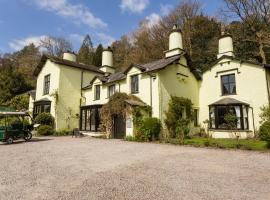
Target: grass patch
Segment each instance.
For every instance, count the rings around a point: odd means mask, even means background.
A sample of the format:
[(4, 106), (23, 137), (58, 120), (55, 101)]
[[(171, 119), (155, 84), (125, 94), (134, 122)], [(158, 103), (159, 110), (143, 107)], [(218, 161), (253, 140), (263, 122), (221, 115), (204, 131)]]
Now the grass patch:
[[(188, 145), (198, 147), (212, 147), (224, 149), (237, 149), (250, 150), (261, 151), (265, 151), (269, 150), (267, 147), (267, 143), (264, 141), (249, 139), (243, 140), (239, 140), (237, 143), (237, 140), (233, 139), (223, 139), (203, 138), (193, 138), (191, 139), (185, 139), (183, 145)], [(180, 145), (180, 141), (177, 139), (170, 139), (166, 142), (173, 144), (175, 144)]]

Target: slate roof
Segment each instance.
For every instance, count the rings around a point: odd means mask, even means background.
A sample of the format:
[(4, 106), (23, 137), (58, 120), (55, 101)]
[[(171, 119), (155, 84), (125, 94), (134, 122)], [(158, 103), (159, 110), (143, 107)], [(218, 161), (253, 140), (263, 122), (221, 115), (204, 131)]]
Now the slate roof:
[[(169, 65), (179, 60), (181, 56), (185, 55), (187, 54), (183, 53), (182, 54), (166, 58), (163, 58), (149, 63), (143, 64), (134, 64), (127, 68), (126, 70), (115, 73), (108, 76), (97, 76), (93, 78), (89, 85), (83, 88), (84, 89), (89, 89), (96, 78), (99, 78), (102, 82), (107, 83), (111, 83), (117, 81), (124, 80), (126, 77), (127, 72), (133, 67), (135, 67), (139, 68), (142, 72), (142, 73), (146, 73), (160, 70), (164, 69)], [(201, 73), (199, 70), (195, 69), (191, 69), (191, 71), (197, 79), (201, 80)]]
[(35, 99), (36, 94), (36, 90), (31, 90), (26, 93), (29, 95), (34, 99)]
[(80, 63), (67, 60), (63, 59), (53, 56), (43, 55), (38, 65), (34, 71), (34, 75), (37, 76), (41, 70), (48, 59), (52, 62), (63, 65), (67, 66), (81, 69), (98, 73), (103, 74), (105, 73), (98, 68), (98, 67), (91, 65), (87, 65)]
[(231, 98), (224, 98), (220, 100), (216, 102), (215, 102), (209, 106), (220, 105), (240, 105), (238, 104), (243, 105), (250, 105), (244, 102), (242, 102), (238, 100)]
[(163, 69), (169, 65), (180, 59), (180, 58), (182, 54), (180, 55), (174, 56), (167, 58), (160, 59), (149, 63), (143, 64), (137, 64), (133, 66), (135, 66), (140, 67), (146, 71), (144, 72), (149, 72)]

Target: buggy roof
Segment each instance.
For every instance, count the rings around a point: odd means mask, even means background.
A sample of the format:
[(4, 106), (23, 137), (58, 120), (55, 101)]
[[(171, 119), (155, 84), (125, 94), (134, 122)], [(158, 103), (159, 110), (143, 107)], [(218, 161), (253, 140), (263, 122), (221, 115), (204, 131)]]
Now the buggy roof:
[(27, 116), (28, 114), (29, 113), (23, 112), (6, 112), (0, 111), (0, 116)]

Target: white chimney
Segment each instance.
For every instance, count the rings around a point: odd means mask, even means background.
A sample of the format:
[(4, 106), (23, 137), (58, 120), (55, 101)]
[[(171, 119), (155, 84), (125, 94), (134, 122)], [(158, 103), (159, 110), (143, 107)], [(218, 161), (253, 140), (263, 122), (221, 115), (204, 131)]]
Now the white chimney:
[(115, 72), (115, 68), (113, 66), (113, 52), (111, 48), (109, 46), (107, 49), (103, 50), (102, 57), (102, 65), (100, 69), (104, 72), (110, 74), (116, 73)]
[(66, 60), (74, 62), (76, 62), (76, 54), (72, 52), (67, 52), (63, 54), (63, 59)]
[(225, 34), (223, 31), (221, 38), (219, 40), (219, 49), (217, 57), (218, 59), (223, 56), (225, 55), (228, 56), (234, 57), (234, 53), (233, 42), (232, 36), (228, 34)]
[(174, 25), (172, 30), (169, 36), (169, 50), (165, 52), (165, 57), (169, 57), (181, 54), (184, 50), (183, 51), (183, 46), (182, 33), (180, 29), (177, 25)]

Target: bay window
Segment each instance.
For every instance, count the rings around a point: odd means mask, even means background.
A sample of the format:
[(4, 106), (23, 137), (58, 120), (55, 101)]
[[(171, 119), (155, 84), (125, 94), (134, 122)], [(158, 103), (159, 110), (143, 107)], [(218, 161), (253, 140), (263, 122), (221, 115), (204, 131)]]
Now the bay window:
[(236, 105), (230, 104), (232, 105), (214, 105), (210, 106), (209, 110), (210, 126), (211, 129), (219, 129), (228, 130), (228, 124), (225, 119), (225, 116), (228, 114), (234, 115), (237, 119), (237, 121), (235, 123), (235, 129), (240, 130), (247, 130), (249, 129), (248, 118), (248, 106), (246, 105)]

